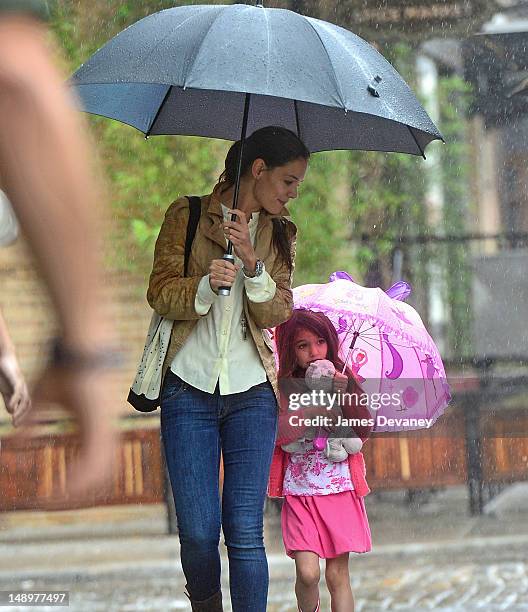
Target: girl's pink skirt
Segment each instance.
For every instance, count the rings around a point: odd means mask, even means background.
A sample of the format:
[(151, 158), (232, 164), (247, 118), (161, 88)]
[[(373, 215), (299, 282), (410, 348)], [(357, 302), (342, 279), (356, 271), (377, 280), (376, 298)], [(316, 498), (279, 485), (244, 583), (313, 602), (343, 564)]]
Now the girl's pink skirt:
[(283, 539), (287, 555), (293, 557), (295, 551), (310, 551), (315, 553), (321, 558), (333, 558), (348, 552), (363, 553), (371, 550), (371, 535), (363, 498), (358, 497), (354, 490), (322, 496), (285, 496), (281, 518)]

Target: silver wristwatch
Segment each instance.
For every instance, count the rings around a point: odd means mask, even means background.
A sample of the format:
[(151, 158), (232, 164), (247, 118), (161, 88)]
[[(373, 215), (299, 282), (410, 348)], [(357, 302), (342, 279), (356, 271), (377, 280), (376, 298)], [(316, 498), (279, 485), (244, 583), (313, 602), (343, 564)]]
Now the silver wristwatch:
[(263, 273), (264, 267), (263, 261), (257, 258), (255, 266), (255, 271), (253, 272), (248, 271), (244, 266), (243, 268), (243, 272), (246, 277), (252, 278), (259, 277)]

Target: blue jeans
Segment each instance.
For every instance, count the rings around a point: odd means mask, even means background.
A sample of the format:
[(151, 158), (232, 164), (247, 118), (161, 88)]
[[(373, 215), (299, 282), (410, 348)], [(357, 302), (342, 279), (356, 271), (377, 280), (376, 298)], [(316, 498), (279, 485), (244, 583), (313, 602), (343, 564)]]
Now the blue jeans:
[[(161, 398), (161, 430), (175, 503), (181, 549), (181, 561), (191, 599), (205, 601), (220, 589), (220, 566), (219, 543), (222, 526), (228, 553), (231, 601), (234, 612), (265, 612), (269, 581), (267, 561), (263, 541), (263, 511), (277, 424), (277, 404), (270, 382), (262, 383), (242, 393), (221, 396), (217, 387), (213, 394), (201, 391), (184, 382), (169, 370), (166, 375)], [(224, 478), (222, 499), (219, 492), (219, 468), (221, 451), (223, 456)]]

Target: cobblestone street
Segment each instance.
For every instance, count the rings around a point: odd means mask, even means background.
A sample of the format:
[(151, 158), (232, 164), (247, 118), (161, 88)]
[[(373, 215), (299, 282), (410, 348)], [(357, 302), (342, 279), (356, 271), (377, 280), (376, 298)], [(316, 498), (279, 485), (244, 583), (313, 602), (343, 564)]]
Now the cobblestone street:
[[(502, 516), (468, 517), (462, 491), (438, 496), (434, 501), (413, 509), (398, 501), (371, 498), (369, 511), (374, 539), (373, 552), (351, 558), (350, 567), (357, 611), (396, 610), (419, 612), (423, 610), (468, 611), (528, 610), (528, 514), (521, 511)], [(17, 513), (7, 516), (0, 534), (0, 590), (70, 590), (70, 610), (77, 612), (115, 612), (189, 610), (189, 604), (183, 593), (184, 582), (178, 558), (178, 538), (164, 536), (164, 510), (162, 506), (88, 509), (79, 513)], [(269, 612), (296, 612), (294, 593), (294, 563), (282, 552), (278, 515), (272, 513), (267, 517), (266, 534), (270, 572)], [(226, 551), (222, 546), (224, 591), (228, 600)], [(322, 612), (330, 612), (328, 596), (322, 589)], [(26, 611), (30, 608), (12, 607), (1, 609)], [(32, 610), (52, 610), (57, 608), (33, 607)]]
[[(436, 548), (430, 545), (379, 546), (375, 552), (351, 559), (350, 567), (357, 610), (528, 610), (528, 567), (526, 561), (528, 537), (507, 536), (498, 538), (474, 538), (464, 542), (440, 543)], [(4, 570), (0, 574), (0, 590), (16, 589), (33, 590), (70, 590), (70, 610), (77, 612), (102, 611), (143, 611), (189, 610), (188, 602), (183, 594), (183, 580), (178, 558), (178, 546), (175, 540), (160, 536), (151, 538), (122, 538), (65, 543), (46, 543), (45, 550), (48, 568), (29, 572), (19, 566), (44, 553), (42, 545), (28, 544), (5, 544), (0, 547)], [(268, 611), (273, 612), (294, 612), (293, 581), (294, 563), (279, 552), (270, 553), (271, 584)], [(330, 610), (328, 599), (323, 591), (322, 596), (322, 610)], [(7, 559), (11, 559), (12, 570), (5, 570)], [(227, 581), (223, 585), (227, 593)], [(28, 608), (6, 608), (12, 610)]]
[[(527, 537), (518, 542), (511, 538), (488, 542), (476, 539), (467, 543), (467, 548), (458, 543), (440, 546), (435, 552), (432, 547), (412, 546), (402, 555), (391, 545), (381, 551), (353, 559), (350, 564), (357, 611), (378, 610), (528, 610), (528, 570), (526, 562)], [(141, 559), (141, 552), (150, 544), (161, 556), (176, 557), (177, 549), (173, 542), (142, 540), (132, 542), (117, 540), (111, 544), (125, 556), (127, 544), (130, 563), (103, 561), (83, 568), (75, 567), (76, 548), (80, 545), (54, 544), (48, 551), (50, 569), (33, 577), (21, 570), (16, 578), (3, 572), (0, 578), (0, 590), (16, 589), (37, 590), (70, 590), (70, 609), (77, 612), (100, 611), (151, 611), (188, 610), (189, 606), (183, 594), (183, 580), (177, 561)], [(270, 556), (271, 584), (268, 611), (273, 612), (294, 612), (293, 581), (293, 563), (277, 552)], [(88, 546), (103, 559), (108, 555), (108, 543), (91, 542)], [(322, 610), (329, 611), (329, 601), (323, 592)], [(67, 571), (67, 557), (74, 562), (71, 569)], [(53, 570), (54, 564), (62, 567), (58, 572)], [(52, 608), (38, 607), (32, 609), (45, 610)]]

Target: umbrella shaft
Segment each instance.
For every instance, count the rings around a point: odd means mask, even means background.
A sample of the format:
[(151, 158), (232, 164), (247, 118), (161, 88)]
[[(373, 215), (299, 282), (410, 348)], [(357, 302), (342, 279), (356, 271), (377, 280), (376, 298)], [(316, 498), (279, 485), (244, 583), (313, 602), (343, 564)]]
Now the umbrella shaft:
[[(239, 151), (237, 173), (234, 189), (233, 202), (232, 208), (235, 209), (238, 207), (238, 203), (242, 166), (243, 154), (246, 137), (251, 95), (252, 94), (246, 93), (245, 99), (244, 110), (240, 142), (241, 142)], [(231, 255), (233, 251), (233, 246), (231, 241), (229, 241), (227, 247), (226, 255)], [(237, 219), (236, 215), (232, 214), (231, 221), (235, 222)]]

